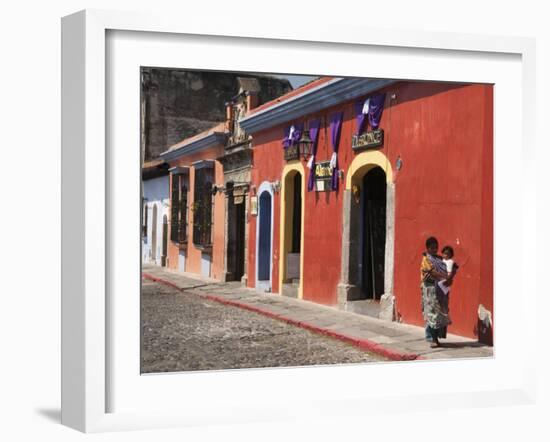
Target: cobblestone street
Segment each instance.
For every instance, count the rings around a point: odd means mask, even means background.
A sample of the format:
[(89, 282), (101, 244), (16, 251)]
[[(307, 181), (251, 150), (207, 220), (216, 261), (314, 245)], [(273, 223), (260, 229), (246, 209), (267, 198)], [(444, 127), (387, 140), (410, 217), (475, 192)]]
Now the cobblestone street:
[(381, 356), (372, 354), (343, 342), (308, 331), (286, 323), (251, 312), (205, 299), (190, 291), (181, 291), (153, 281), (142, 279), (141, 312), (142, 336), (141, 373), (206, 370), (264, 367), (319, 365), (326, 364), (359, 363), (384, 360)]

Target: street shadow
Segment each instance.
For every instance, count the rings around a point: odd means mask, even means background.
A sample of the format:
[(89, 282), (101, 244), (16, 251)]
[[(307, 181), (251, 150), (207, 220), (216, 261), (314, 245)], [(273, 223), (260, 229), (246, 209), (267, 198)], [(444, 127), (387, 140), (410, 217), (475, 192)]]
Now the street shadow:
[(466, 342), (441, 342), (440, 340), (440, 347), (445, 348), (472, 348), (487, 347), (487, 345), (476, 341)]
[(39, 409), (35, 409), (35, 412), (39, 415), (54, 423), (61, 423), (61, 410), (57, 408), (43, 408)]

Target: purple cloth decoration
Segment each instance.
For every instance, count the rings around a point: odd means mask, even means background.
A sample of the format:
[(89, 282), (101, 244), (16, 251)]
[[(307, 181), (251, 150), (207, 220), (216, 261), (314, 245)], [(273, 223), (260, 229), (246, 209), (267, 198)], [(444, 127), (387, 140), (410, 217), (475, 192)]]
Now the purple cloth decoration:
[(315, 178), (315, 163), (317, 148), (317, 144), (320, 125), (320, 120), (319, 119), (309, 122), (309, 134), (312, 141), (312, 166), (309, 173), (308, 182), (308, 191), (312, 191), (314, 187)]
[[(332, 143), (333, 151), (336, 155), (338, 151), (338, 146), (340, 138), (341, 126), (342, 124), (343, 112), (337, 112), (330, 115), (330, 121), (331, 139)], [(332, 181), (331, 179), (332, 190), (338, 190), (338, 162), (336, 159), (336, 163), (333, 168), (332, 173)]]
[(386, 94), (382, 93), (370, 97), (368, 117), (369, 123), (373, 130), (378, 129), (383, 111)]
[[(303, 123), (294, 123), (284, 129), (283, 148), (286, 149), (290, 146), (297, 144), (301, 137), (303, 128)], [(291, 126), (294, 126), (294, 131), (291, 139), (289, 138)]]
[(294, 131), (291, 143), (293, 145), (297, 144), (301, 137), (304, 125), (303, 123), (295, 123), (293, 125), (294, 127)]
[(362, 102), (356, 102), (354, 106), (356, 118), (356, 135), (361, 135), (361, 132), (362, 134), (364, 128), (364, 124), (366, 120), (366, 116), (363, 112), (364, 101), (360, 101)]
[(291, 141), (289, 139), (290, 127), (292, 126), (289, 126), (284, 129), (284, 136), (282, 144), (284, 149), (287, 149), (290, 145)]

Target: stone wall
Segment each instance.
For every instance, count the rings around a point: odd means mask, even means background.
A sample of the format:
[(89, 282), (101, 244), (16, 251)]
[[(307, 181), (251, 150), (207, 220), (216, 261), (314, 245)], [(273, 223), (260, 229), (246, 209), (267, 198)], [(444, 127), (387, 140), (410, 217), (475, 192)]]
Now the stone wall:
[(292, 89), (288, 80), (269, 76), (234, 73), (195, 71), (177, 69), (142, 67), (141, 72), (141, 106), (142, 118), (141, 149), (145, 161), (156, 158), (170, 146), (182, 140), (205, 130), (225, 120), (226, 116), (225, 103), (230, 101), (239, 91), (238, 77), (253, 77), (258, 79), (260, 84), (259, 105), (284, 94)]

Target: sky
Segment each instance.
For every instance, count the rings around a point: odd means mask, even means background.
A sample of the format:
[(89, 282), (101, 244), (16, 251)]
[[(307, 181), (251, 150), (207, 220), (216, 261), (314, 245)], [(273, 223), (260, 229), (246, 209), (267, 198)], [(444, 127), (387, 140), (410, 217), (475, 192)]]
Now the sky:
[(316, 78), (318, 78), (317, 76), (295, 75), (276, 75), (277, 77), (284, 78), (288, 79), (294, 89)]

